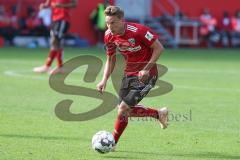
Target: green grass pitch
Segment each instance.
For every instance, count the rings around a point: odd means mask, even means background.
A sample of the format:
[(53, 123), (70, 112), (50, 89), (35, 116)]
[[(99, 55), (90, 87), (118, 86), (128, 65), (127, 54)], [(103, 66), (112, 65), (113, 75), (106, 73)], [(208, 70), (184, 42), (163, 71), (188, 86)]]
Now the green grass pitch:
[[(102, 130), (112, 131), (117, 113), (116, 109), (96, 119), (82, 122), (68, 122), (60, 120), (55, 116), (54, 109), (56, 104), (63, 99), (74, 99), (71, 110), (74, 114), (92, 110), (101, 101), (79, 96), (60, 94), (49, 87), (47, 74), (36, 74), (31, 71), (33, 67), (41, 65), (45, 60), (47, 53), (47, 49), (0, 48), (0, 160), (73, 160), (130, 159), (143, 160), (147, 159), (158, 160), (211, 160), (240, 159), (240, 61), (240, 50), (208, 49), (178, 49), (174, 50), (166, 49), (158, 62), (168, 67), (168, 72), (161, 79), (171, 83), (174, 88), (169, 94), (151, 98), (145, 98), (141, 103), (157, 108), (161, 106), (168, 106), (171, 112), (169, 129), (161, 130), (159, 124), (151, 119), (132, 119), (119, 142), (116, 152), (102, 155), (92, 150), (91, 145), (91, 138), (97, 131)], [(81, 55), (95, 55), (105, 61), (105, 51), (94, 48), (79, 49), (75, 48), (66, 48), (65, 53), (65, 60)], [(102, 73), (98, 75), (97, 81), (93, 83), (86, 83), (81, 79), (86, 68), (80, 67), (68, 77), (68, 82), (77, 86), (83, 86), (95, 89), (97, 82), (101, 79)], [(109, 83), (106, 90), (115, 94), (111, 83)]]

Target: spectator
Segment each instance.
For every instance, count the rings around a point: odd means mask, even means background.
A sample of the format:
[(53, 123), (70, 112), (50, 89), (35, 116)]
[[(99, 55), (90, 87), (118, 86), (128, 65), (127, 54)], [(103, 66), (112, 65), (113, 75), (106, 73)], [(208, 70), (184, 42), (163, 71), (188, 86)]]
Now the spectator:
[(201, 26), (200, 27), (200, 34), (203, 38), (203, 39), (207, 41), (208, 48), (209, 47), (211, 47), (219, 41), (220, 37), (218, 33), (216, 28), (217, 22), (216, 18), (213, 17), (210, 13), (208, 9), (204, 9), (204, 10), (200, 17)]
[(227, 47), (231, 46), (230, 45), (230, 40), (231, 36), (230, 38), (231, 26), (231, 20), (228, 12), (225, 11), (223, 14), (223, 16), (220, 22), (219, 28), (220, 27), (221, 40), (222, 46)]
[(231, 33), (232, 45), (235, 47), (239, 45), (240, 45), (240, 10), (236, 11), (235, 15), (231, 20), (232, 27), (233, 31)]
[(2, 36), (7, 44), (9, 45), (13, 45), (13, 39), (15, 35), (15, 31), (13, 27), (12, 26), (10, 15), (9, 17), (5, 11), (5, 10), (4, 6), (0, 6), (0, 36)]
[(9, 15), (11, 26), (15, 31), (15, 36), (19, 31), (19, 20), (18, 11), (18, 7), (14, 5), (14, 6), (11, 7), (11, 11)]
[(106, 29), (105, 18), (104, 11), (106, 7), (106, 5), (102, 3), (99, 3), (96, 9), (94, 10), (93, 11), (90, 16), (90, 19), (92, 23), (96, 36), (97, 42), (97, 46), (99, 47), (103, 46), (103, 44), (104, 34)]
[(30, 7), (28, 7), (27, 12), (26, 27), (26, 28), (28, 31), (29, 35), (35, 36), (39, 36), (43, 34), (42, 32), (41, 34), (41, 29), (43, 25), (41, 21), (37, 16), (37, 14), (34, 8)]
[(4, 37), (5, 39), (5, 28), (6, 28), (8, 24), (6, 15), (4, 6), (0, 6), (0, 36)]

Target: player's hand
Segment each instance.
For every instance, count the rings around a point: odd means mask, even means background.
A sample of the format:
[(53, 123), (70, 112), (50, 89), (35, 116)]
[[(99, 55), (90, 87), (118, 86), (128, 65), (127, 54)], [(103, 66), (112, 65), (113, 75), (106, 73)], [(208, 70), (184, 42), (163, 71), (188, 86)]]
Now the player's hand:
[(54, 3), (51, 5), (55, 8), (61, 8), (62, 6), (62, 4), (60, 3)]
[(39, 10), (43, 10), (42, 9), (46, 8), (46, 7), (45, 3), (41, 3), (39, 6)]
[(115, 43), (108, 43), (106, 44), (105, 45), (105, 49), (109, 52), (115, 52), (117, 47)]
[(149, 77), (149, 71), (147, 70), (142, 70), (138, 73), (138, 77), (140, 81), (144, 83), (145, 82), (146, 82)]
[(106, 87), (106, 82), (102, 80), (102, 81), (97, 84), (97, 90), (102, 94)]

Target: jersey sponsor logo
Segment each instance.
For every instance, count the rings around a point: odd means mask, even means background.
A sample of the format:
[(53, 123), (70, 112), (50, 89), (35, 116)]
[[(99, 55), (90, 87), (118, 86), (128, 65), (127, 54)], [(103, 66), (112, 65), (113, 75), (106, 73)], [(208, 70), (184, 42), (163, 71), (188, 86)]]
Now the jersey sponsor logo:
[(153, 35), (153, 34), (148, 31), (147, 32), (145, 36), (145, 38), (149, 40), (150, 42), (152, 40), (154, 36)]
[(131, 38), (127, 40), (123, 39), (119, 39), (114, 41), (114, 43), (118, 50), (121, 52), (129, 51), (130, 52), (136, 52), (142, 49), (140, 45), (136, 46), (135, 45), (135, 39), (133, 38)]
[(117, 49), (121, 52), (127, 51), (132, 52), (136, 52), (140, 50), (141, 50), (141, 46), (140, 45), (136, 46), (135, 45), (135, 39), (133, 38), (131, 38), (127, 40), (123, 40), (119, 39), (114, 41), (116, 42), (114, 42), (117, 47)]
[(128, 48), (128, 51), (132, 52), (136, 52), (141, 50), (141, 46), (139, 45), (140, 46), (132, 47)]
[(139, 45), (135, 47), (129, 47), (123, 46), (125, 47), (118, 47), (120, 46), (117, 47), (120, 52), (124, 52), (127, 51), (132, 52), (136, 52), (140, 50), (141, 50), (141, 46)]

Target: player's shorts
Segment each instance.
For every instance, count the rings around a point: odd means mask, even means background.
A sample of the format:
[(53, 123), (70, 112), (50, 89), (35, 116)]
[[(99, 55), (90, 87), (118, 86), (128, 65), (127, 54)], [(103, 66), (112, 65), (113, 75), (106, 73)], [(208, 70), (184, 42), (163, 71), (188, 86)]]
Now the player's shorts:
[(63, 39), (65, 34), (68, 30), (70, 26), (69, 22), (68, 22), (64, 20), (60, 20), (53, 22), (51, 28), (51, 36), (55, 37), (56, 39), (61, 40)]
[(119, 93), (119, 105), (123, 100), (128, 106), (133, 107), (139, 103), (149, 92), (154, 86), (157, 80), (157, 76), (150, 76), (146, 82), (144, 83), (139, 81), (139, 80), (137, 76), (125, 76), (124, 78), (123, 76), (121, 87)]

